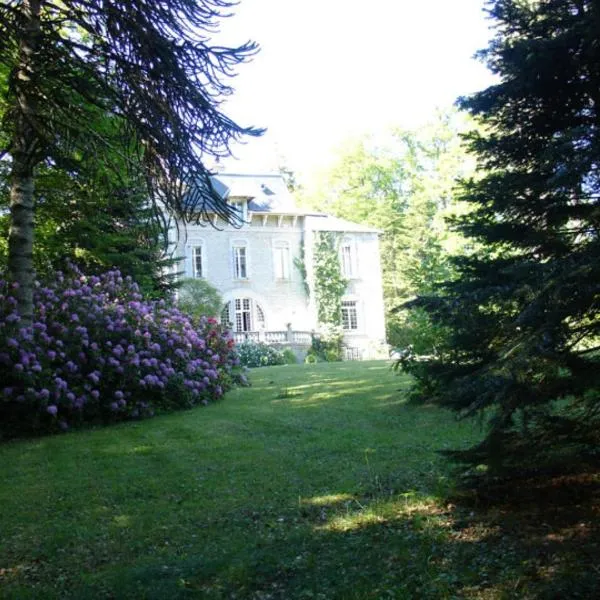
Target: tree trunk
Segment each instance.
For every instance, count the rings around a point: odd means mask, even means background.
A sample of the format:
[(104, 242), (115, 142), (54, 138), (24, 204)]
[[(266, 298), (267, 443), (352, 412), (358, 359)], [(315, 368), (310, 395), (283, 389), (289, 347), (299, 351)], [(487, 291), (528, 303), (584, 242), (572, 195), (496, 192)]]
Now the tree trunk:
[(33, 260), (34, 214), (34, 168), (39, 159), (39, 140), (35, 132), (36, 109), (35, 71), (36, 53), (40, 28), (40, 16), (41, 0), (24, 0), (22, 8), (25, 23), (19, 50), (19, 63), (13, 78), (15, 105), (15, 116), (14, 133), (10, 149), (12, 164), (10, 179), (10, 225), (8, 241), (8, 271), (12, 278), (19, 286), (17, 294), (18, 308), (22, 324), (26, 326), (31, 324), (33, 316), (33, 283), (34, 279)]
[(13, 281), (17, 282), (19, 286), (17, 292), (18, 308), (22, 324), (26, 326), (32, 323), (33, 309), (33, 283), (34, 279), (32, 254), (33, 250), (34, 225), (33, 221), (34, 211), (34, 183), (32, 170), (13, 157), (13, 163), (11, 177), (10, 208), (10, 225), (8, 243), (8, 269)]

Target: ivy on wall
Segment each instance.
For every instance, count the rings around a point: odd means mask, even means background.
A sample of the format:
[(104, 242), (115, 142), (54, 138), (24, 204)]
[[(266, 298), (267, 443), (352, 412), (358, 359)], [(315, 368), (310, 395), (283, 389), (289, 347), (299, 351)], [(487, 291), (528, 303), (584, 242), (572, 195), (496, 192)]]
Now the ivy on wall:
[(340, 234), (336, 232), (315, 232), (314, 255), (314, 281), (318, 320), (321, 324), (337, 326), (341, 326), (341, 300), (347, 288), (348, 280), (342, 276), (339, 254)]
[[(336, 232), (319, 231), (315, 233), (313, 254), (314, 268), (314, 292), (317, 309), (317, 316), (320, 324), (337, 327), (341, 325), (341, 300), (347, 288), (348, 280), (342, 276), (339, 254), (339, 248), (341, 235)], [(310, 296), (311, 290), (308, 282), (304, 247), (302, 244), (301, 257), (294, 260), (294, 264), (303, 277), (304, 284), (307, 295)]]
[(304, 242), (302, 239), (300, 249), (300, 257), (294, 258), (294, 264), (298, 270), (302, 277), (303, 284), (307, 297), (310, 297), (310, 288), (308, 280), (305, 257), (305, 251)]
[[(342, 348), (343, 336), (342, 327), (341, 300), (347, 288), (348, 281), (342, 275), (339, 257), (340, 234), (336, 232), (315, 232), (313, 252), (314, 282), (312, 291), (315, 297), (320, 333), (313, 337), (311, 349), (307, 356), (307, 361), (310, 357), (315, 361), (322, 360), (329, 361), (342, 359)], [(294, 263), (304, 279), (304, 284), (308, 297), (312, 293), (308, 283), (304, 246), (302, 245), (300, 258), (295, 259)]]

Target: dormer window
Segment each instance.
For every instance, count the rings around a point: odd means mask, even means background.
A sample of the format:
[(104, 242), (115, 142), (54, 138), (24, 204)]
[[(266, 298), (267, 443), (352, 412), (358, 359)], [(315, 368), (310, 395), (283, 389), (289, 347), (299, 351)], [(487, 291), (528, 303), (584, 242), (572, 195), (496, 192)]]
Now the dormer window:
[(228, 199), (227, 202), (228, 206), (232, 209), (236, 216), (236, 221), (246, 223), (248, 220), (248, 204), (247, 200), (243, 199)]

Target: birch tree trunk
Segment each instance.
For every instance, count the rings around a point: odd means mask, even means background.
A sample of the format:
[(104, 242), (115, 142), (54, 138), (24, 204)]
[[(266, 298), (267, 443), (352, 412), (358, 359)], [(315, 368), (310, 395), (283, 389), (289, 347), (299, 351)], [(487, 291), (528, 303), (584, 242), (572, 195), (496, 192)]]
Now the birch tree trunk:
[(34, 171), (36, 163), (40, 161), (39, 148), (39, 140), (35, 128), (36, 112), (35, 73), (36, 53), (40, 28), (40, 18), (41, 0), (24, 0), (22, 7), (24, 22), (23, 35), (19, 48), (19, 63), (13, 78), (15, 101), (15, 117), (14, 132), (10, 151), (12, 162), (10, 177), (10, 226), (8, 240), (8, 271), (14, 281), (19, 285), (17, 296), (19, 313), (24, 326), (31, 324), (33, 315), (33, 282), (34, 278), (33, 261), (34, 215)]

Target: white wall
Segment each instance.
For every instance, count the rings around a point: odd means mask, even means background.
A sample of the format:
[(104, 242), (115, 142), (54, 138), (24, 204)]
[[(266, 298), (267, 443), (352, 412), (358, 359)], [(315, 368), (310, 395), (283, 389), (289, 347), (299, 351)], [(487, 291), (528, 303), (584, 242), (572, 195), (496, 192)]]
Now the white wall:
[[(291, 323), (294, 330), (309, 331), (316, 327), (308, 312), (308, 302), (301, 274), (294, 265), (294, 258), (299, 258), (302, 238), (302, 217), (297, 218), (295, 224), (293, 217), (285, 217), (279, 226), (277, 217), (271, 215), (264, 226), (262, 218), (254, 216), (251, 224), (238, 229), (219, 223), (220, 231), (208, 226), (187, 225), (187, 239), (179, 241), (179, 253), (186, 256), (185, 273), (188, 278), (192, 276), (191, 248), (203, 242), (205, 255), (205, 273), (207, 281), (219, 290), (225, 301), (244, 295), (251, 297), (262, 305), (266, 319), (266, 328), (270, 330), (285, 330), (287, 323)], [(290, 248), (290, 279), (286, 281), (276, 280), (274, 268), (274, 241), (288, 241)], [(248, 280), (233, 279), (232, 246), (235, 240), (246, 241), (248, 258)]]
[(385, 329), (385, 317), (378, 233), (351, 233), (343, 238), (352, 241), (356, 250), (357, 260), (357, 276), (350, 280), (345, 299), (357, 300), (358, 312), (358, 330), (345, 333), (344, 338), (347, 346), (358, 348), (364, 358), (374, 358), (388, 351), (384, 346), (386, 334)]
[[(270, 215), (265, 222), (264, 217), (255, 215), (250, 224), (238, 229), (222, 223), (218, 223), (219, 230), (209, 226), (188, 225), (186, 238), (182, 235), (178, 243), (178, 255), (186, 257), (184, 267), (186, 277), (192, 277), (192, 248), (202, 242), (204, 249), (204, 267), (206, 279), (219, 290), (224, 300), (228, 301), (236, 297), (251, 297), (262, 306), (266, 319), (266, 330), (284, 331), (289, 323), (295, 331), (316, 331), (316, 308), (313, 301), (307, 297), (302, 276), (294, 264), (294, 258), (300, 258), (302, 239), (306, 241), (306, 256), (309, 281), (312, 280), (311, 258), (312, 230), (304, 230), (304, 218), (287, 216), (282, 218)], [(379, 357), (385, 350), (385, 320), (378, 234), (374, 232), (354, 232), (343, 235), (344, 239), (351, 240), (355, 248), (357, 263), (356, 277), (351, 280), (345, 298), (357, 300), (358, 316), (358, 330), (345, 333), (345, 345), (358, 349), (363, 358)], [(276, 281), (274, 267), (274, 245), (276, 241), (288, 241), (290, 248), (290, 279), (286, 281)], [(246, 242), (248, 251), (248, 280), (238, 280), (233, 278), (232, 246), (235, 240)]]

